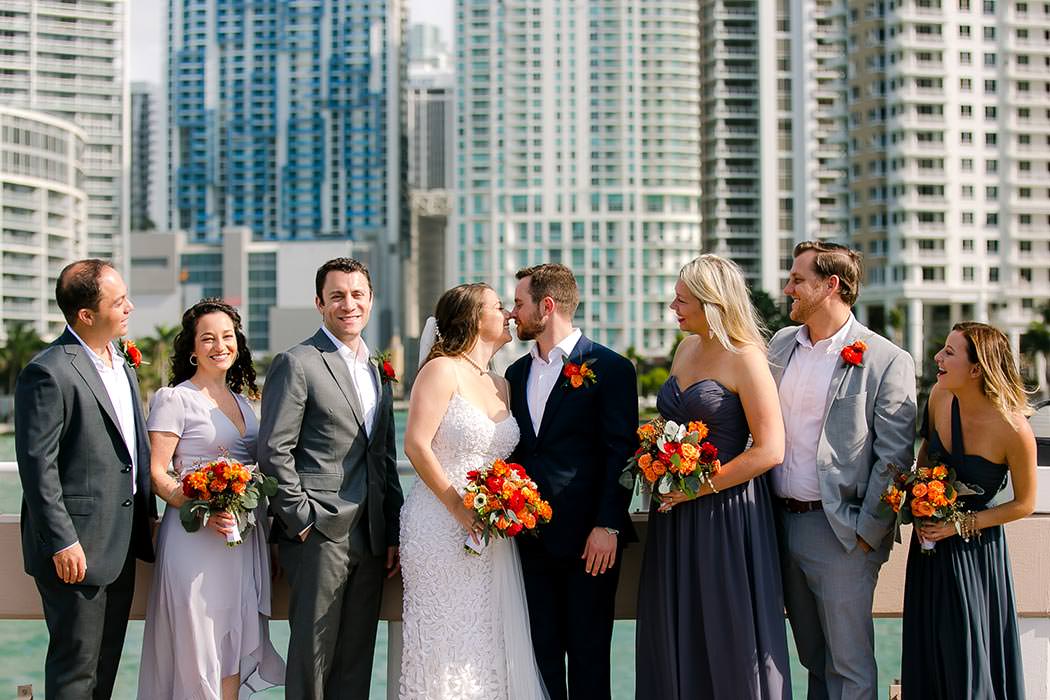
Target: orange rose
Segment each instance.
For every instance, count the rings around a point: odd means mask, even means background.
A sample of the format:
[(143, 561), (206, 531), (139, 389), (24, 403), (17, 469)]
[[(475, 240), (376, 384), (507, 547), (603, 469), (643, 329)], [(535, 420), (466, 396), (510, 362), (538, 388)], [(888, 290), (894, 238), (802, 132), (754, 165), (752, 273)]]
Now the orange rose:
[(551, 507), (547, 501), (541, 501), (537, 506), (537, 512), (542, 519), (546, 520), (550, 520), (552, 516), (552, 511)]
[(221, 492), (227, 488), (228, 482), (224, 480), (218, 479), (213, 479), (210, 484), (209, 488), (213, 493), (217, 493)]
[(948, 472), (947, 468), (942, 465), (938, 465), (933, 468), (932, 473), (935, 478), (939, 479), (943, 479), (947, 476)]
[(660, 460), (656, 460), (652, 462), (652, 470), (654, 474), (658, 477), (666, 473), (667, 469), (667, 464)]
[(927, 495), (928, 489), (926, 484), (921, 482), (913, 485), (911, 492), (913, 496), (917, 498), (921, 498)]
[(469, 509), (474, 509), (475, 494), (472, 492), (468, 492), (464, 495), (463, 502), (464, 506)]
[(694, 445), (687, 443), (680, 444), (679, 450), (680, 454), (686, 459), (692, 461), (699, 459), (700, 453), (699, 448)]
[(946, 486), (943, 481), (932, 481), (927, 484), (927, 489), (929, 494), (934, 495), (932, 494), (943, 495), (944, 494)]
[(496, 475), (501, 476), (507, 476), (510, 471), (506, 463), (502, 460), (496, 460), (493, 465), (493, 471)]
[(232, 491), (236, 494), (241, 494), (245, 491), (246, 487), (246, 483), (239, 481), (234, 481), (231, 487)]
[(916, 498), (911, 503), (911, 510), (914, 517), (925, 518), (931, 517), (934, 513), (935, 509), (929, 501), (921, 498)]
[(649, 453), (644, 453), (638, 457), (638, 465), (643, 471), (649, 468), (652, 462), (652, 457)]
[(686, 460), (682, 459), (677, 472), (686, 477), (696, 471), (697, 463), (692, 460)]
[(570, 377), (570, 383), (573, 388), (578, 388), (582, 386), (584, 381), (584, 377), (579, 374), (575, 374)]
[(690, 421), (687, 426), (687, 432), (695, 432), (699, 433), (699, 440), (703, 440), (707, 437), (709, 430), (705, 423), (698, 421)]

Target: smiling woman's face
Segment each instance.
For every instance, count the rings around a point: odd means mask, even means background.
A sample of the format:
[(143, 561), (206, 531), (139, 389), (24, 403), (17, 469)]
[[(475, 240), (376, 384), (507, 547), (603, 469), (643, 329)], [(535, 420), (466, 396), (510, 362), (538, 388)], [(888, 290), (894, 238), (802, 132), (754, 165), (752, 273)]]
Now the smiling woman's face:
[(224, 312), (216, 311), (202, 316), (197, 320), (194, 341), (194, 355), (201, 370), (211, 373), (228, 371), (237, 358), (238, 347), (233, 320)]
[(937, 374), (937, 384), (943, 388), (949, 390), (963, 386), (967, 382), (979, 377), (979, 369), (977, 364), (970, 361), (968, 353), (968, 341), (960, 331), (953, 330), (948, 336), (942, 349), (935, 355), (934, 359), (938, 369)]

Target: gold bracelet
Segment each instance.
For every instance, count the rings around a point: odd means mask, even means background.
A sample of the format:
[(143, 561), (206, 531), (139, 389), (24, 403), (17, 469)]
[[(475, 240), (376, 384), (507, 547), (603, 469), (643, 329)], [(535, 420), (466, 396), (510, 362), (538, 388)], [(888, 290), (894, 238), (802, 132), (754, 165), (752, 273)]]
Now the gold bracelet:
[(977, 517), (976, 512), (971, 511), (963, 514), (960, 524), (960, 534), (964, 541), (969, 542), (971, 538), (980, 538), (981, 531), (977, 524)]

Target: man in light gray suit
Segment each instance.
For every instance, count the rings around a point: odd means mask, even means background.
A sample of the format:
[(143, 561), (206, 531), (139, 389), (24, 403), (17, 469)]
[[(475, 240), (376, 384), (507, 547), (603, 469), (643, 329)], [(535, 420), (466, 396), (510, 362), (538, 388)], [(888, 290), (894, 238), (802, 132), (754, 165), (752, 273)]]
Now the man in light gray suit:
[(797, 245), (785, 294), (793, 298), (790, 319), (804, 325), (781, 329), (770, 342), (769, 359), (778, 386), (786, 431), (785, 463), (772, 471), (777, 506), (785, 601), (801, 663), (809, 670), (809, 699), (877, 698), (877, 682), (872, 615), (873, 595), (880, 567), (889, 556), (893, 514), (880, 506), (880, 497), (890, 477), (888, 465), (912, 465), (916, 414), (914, 362), (907, 353), (859, 323), (850, 311), (860, 291), (860, 256), (852, 250), (832, 243), (804, 242)]
[(73, 262), (61, 271), (56, 287), (56, 300), (69, 326), (19, 373), (15, 391), (15, 446), (23, 494), (20, 524), (25, 571), (36, 580), (50, 637), (45, 666), (45, 698), (79, 700), (111, 697), (123, 645), (134, 588), (135, 559), (154, 560), (149, 518), (157, 516), (150, 484), (150, 452), (136, 374), (113, 341), (126, 333), (132, 305), (120, 274), (104, 260), (90, 259)]
[(362, 335), (372, 308), (373, 288), (367, 268), (356, 259), (336, 258), (319, 267), (315, 279), (316, 303), (323, 325), (312, 337), (275, 357), (265, 380), (259, 438), (260, 469), (278, 480), (278, 493), (270, 502), (276, 516), (273, 537), (278, 543), (282, 568), (288, 572), (290, 637), (287, 664), (286, 697), (295, 700), (345, 699), (364, 700), (368, 698), (384, 571), (391, 577), (397, 570), (398, 521), (403, 498), (398, 479), (391, 388), (392, 376), (374, 364)]

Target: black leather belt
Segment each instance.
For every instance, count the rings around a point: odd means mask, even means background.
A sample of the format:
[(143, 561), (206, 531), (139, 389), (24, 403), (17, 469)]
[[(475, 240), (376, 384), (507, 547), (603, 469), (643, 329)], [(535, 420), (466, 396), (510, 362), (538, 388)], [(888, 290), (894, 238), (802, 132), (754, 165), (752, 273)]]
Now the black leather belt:
[(797, 514), (801, 514), (823, 509), (823, 504), (821, 500), (811, 501), (802, 501), (790, 498), (776, 498), (777, 501), (783, 509), (790, 513)]

